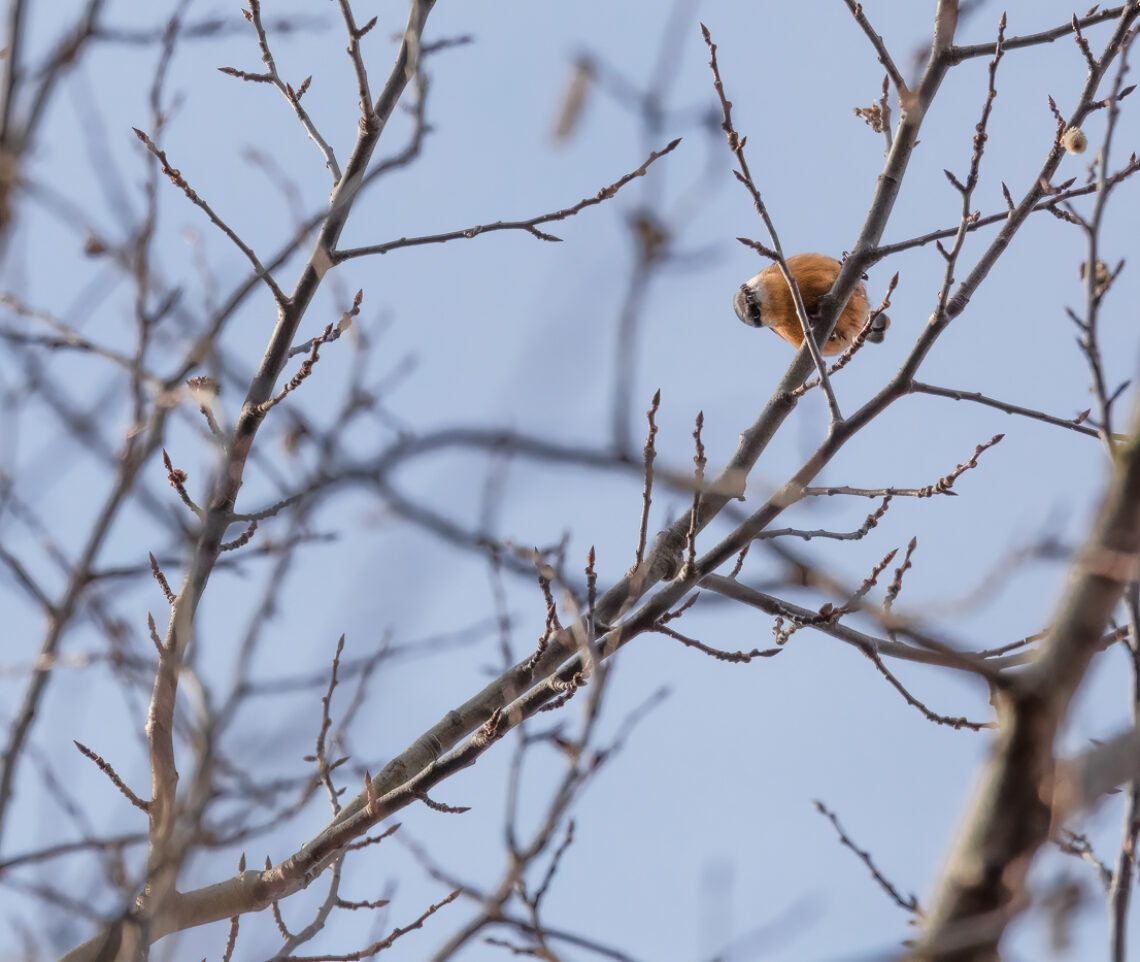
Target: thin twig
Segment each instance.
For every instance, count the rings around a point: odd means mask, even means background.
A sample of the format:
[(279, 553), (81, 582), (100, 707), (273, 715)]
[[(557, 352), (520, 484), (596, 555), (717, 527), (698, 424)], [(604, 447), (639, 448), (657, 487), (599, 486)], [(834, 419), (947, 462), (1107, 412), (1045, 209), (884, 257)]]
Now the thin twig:
[(874, 30), (865, 16), (861, 3), (857, 3), (852, 0), (845, 1), (856, 22), (864, 32), (874, 48), (880, 62), (886, 70), (889, 77), (895, 88), (900, 100), (909, 94), (909, 90), (901, 74), (886, 48), (882, 36)]
[(400, 239), (380, 244), (337, 250), (331, 253), (332, 263), (338, 264), (353, 258), (377, 254), (384, 254), (395, 249), (441, 243), (458, 239), (470, 239), (489, 232), (504, 230), (523, 230), (540, 240), (560, 242), (561, 238), (538, 229), (538, 225), (563, 220), (575, 215), (584, 209), (611, 199), (620, 189), (633, 180), (645, 175), (650, 165), (663, 156), (674, 150), (682, 140), (678, 137), (661, 150), (652, 152), (642, 165), (599, 191), (595, 195), (585, 198), (566, 208), (521, 221), (500, 221), (438, 234)]
[(76, 747), (84, 756), (93, 761), (123, 795), (137, 808), (146, 813), (149, 809), (149, 803), (134, 793), (119, 776), (112, 766), (97, 753), (78, 741), (72, 740)]
[(701, 437), (704, 419), (703, 411), (698, 413), (694, 430), (692, 435), (695, 442), (693, 490), (693, 504), (689, 516), (691, 521), (686, 538), (686, 556), (684, 572), (691, 572), (696, 559), (696, 542), (697, 530), (695, 520), (699, 516), (704, 484), (704, 472), (707, 461), (703, 442)]
[(660, 405), (661, 393), (659, 388), (654, 394), (650, 407), (646, 413), (648, 424), (648, 430), (643, 450), (644, 477), (643, 481), (642, 506), (638, 542), (635, 558), (635, 568), (639, 568), (643, 563), (648, 534), (648, 528), (653, 482), (653, 467), (656, 456), (655, 440), (658, 429), (655, 420)]
[(818, 812), (830, 821), (839, 836), (841, 844), (850, 849), (865, 865), (878, 885), (882, 888), (899, 907), (921, 918), (923, 913), (916, 896), (912, 895), (904, 897), (876, 867), (869, 853), (857, 847), (844, 831), (836, 815), (819, 800), (815, 800), (814, 804)]
[[(957, 400), (966, 400), (992, 407), (1009, 414), (1013, 414), (1040, 421), (1093, 437), (1100, 437), (1099, 431), (1084, 424), (1089, 412), (1087, 411), (1073, 419), (1060, 418), (1035, 409), (1031, 409), (989, 397), (980, 393), (936, 386), (915, 380), (910, 387), (911, 392), (920, 393)], [(1113, 439), (1119, 441), (1127, 440), (1127, 435), (1113, 434)]]
[(138, 138), (161, 164), (161, 170), (184, 194), (193, 204), (201, 209), (208, 217), (234, 244), (243, 253), (253, 266), (256, 276), (265, 282), (270, 289), (278, 306), (286, 304), (288, 299), (269, 272), (261, 263), (254, 252), (190, 185), (179, 170), (170, 164), (164, 151), (158, 148), (146, 133), (136, 128), (132, 128)]
[[(813, 326), (805, 308), (801, 293), (787, 265), (774, 224), (752, 176), (744, 152), (747, 138), (739, 135), (732, 122), (732, 102), (727, 98), (717, 59), (717, 45), (713, 43), (709, 29), (702, 22), (701, 31), (710, 55), (709, 65), (713, 75), (714, 85), (723, 113), (722, 127), (726, 134), (729, 147), (740, 167), (734, 174), (751, 196), (754, 208), (762, 219), (774, 247), (769, 253), (774, 259), (791, 294), (804, 335), (804, 344), (815, 367), (826, 399), (833, 425), (843, 420), (829, 379)], [(828, 329), (819, 331), (824, 341), (830, 336), (834, 323)]]

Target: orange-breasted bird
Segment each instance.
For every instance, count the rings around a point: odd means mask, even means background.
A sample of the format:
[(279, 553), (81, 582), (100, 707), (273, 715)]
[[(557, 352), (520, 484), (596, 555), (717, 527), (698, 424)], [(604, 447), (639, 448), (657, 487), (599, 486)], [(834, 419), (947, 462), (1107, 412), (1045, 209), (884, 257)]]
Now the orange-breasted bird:
[[(803, 343), (803, 330), (796, 313), (793, 296), (777, 264), (771, 264), (740, 287), (734, 296), (734, 308), (741, 321), (751, 326), (769, 328), (797, 348)], [(814, 320), (820, 299), (830, 290), (842, 266), (839, 260), (816, 253), (803, 253), (787, 258), (786, 263), (799, 288), (809, 320)], [(845, 307), (827, 343), (821, 346), (822, 353), (829, 356), (839, 353), (848, 348), (868, 319), (870, 308), (864, 284), (860, 282)], [(880, 313), (866, 339), (875, 342), (881, 341), (890, 319)]]

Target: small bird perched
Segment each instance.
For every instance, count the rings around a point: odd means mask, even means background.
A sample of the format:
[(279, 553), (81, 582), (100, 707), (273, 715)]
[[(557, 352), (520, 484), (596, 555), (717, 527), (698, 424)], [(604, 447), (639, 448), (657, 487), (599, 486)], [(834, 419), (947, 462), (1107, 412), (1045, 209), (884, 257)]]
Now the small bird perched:
[[(791, 292), (777, 264), (771, 264), (741, 286), (734, 297), (734, 308), (741, 321), (751, 326), (769, 328), (797, 348), (803, 343), (803, 331)], [(842, 266), (839, 260), (816, 253), (805, 253), (786, 258), (787, 266), (800, 291), (809, 320), (814, 320), (821, 299), (830, 289)], [(848, 348), (868, 320), (870, 308), (864, 284), (860, 282), (845, 307), (827, 343), (820, 346), (823, 354), (834, 355)], [(880, 313), (867, 337), (869, 341), (880, 342), (889, 323), (887, 316)]]

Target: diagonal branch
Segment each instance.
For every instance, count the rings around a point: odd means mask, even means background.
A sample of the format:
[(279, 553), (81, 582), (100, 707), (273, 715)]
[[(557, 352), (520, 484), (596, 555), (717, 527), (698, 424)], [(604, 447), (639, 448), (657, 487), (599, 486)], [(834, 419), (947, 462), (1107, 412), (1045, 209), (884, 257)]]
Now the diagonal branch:
[(646, 174), (649, 167), (661, 157), (673, 151), (680, 143), (680, 138), (676, 138), (659, 151), (653, 151), (642, 165), (600, 190), (595, 195), (583, 199), (567, 208), (519, 221), (502, 221), (474, 226), (444, 233), (399, 239), (379, 244), (334, 251), (332, 255), (333, 263), (338, 264), (354, 258), (377, 254), (385, 254), (395, 249), (441, 243), (458, 239), (471, 239), (485, 233), (503, 230), (522, 230), (541, 240), (557, 242), (562, 239), (537, 229), (538, 225), (563, 220), (575, 215), (584, 209), (611, 199), (620, 189), (633, 180)]

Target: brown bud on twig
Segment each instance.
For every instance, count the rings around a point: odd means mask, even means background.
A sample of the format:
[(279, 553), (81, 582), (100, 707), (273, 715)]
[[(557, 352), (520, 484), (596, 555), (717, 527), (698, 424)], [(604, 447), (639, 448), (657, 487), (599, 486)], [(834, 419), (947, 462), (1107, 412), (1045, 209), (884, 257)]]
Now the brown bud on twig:
[(1061, 145), (1070, 154), (1078, 155), (1082, 153), (1087, 149), (1088, 143), (1087, 137), (1081, 129), (1077, 127), (1070, 127), (1064, 133), (1061, 138)]

